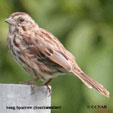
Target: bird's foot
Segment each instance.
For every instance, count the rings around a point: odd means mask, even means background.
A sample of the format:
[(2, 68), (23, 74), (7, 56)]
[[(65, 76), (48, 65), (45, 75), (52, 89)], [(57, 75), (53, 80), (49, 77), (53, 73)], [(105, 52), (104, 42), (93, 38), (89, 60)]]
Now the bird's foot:
[(29, 85), (33, 85), (33, 83), (37, 81), (39, 78), (35, 78), (35, 79), (25, 82), (19, 82), (20, 84)]

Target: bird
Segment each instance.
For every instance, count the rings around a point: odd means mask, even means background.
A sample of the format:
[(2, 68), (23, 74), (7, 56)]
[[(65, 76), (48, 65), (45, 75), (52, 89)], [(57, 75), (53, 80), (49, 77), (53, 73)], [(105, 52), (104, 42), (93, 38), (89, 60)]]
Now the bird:
[(107, 97), (109, 97), (109, 91), (106, 89), (99, 83), (94, 80), (82, 71), (82, 69), (80, 68), (75, 60), (75, 58), (72, 54), (72, 53), (68, 51), (58, 39), (58, 38), (53, 35), (53, 34), (42, 28), (34, 21), (30, 15), (24, 12), (15, 12), (11, 14), (10, 17), (5, 20), (9, 25), (9, 31), (7, 41), (9, 50), (16, 61), (27, 73), (33, 76), (33, 79), (27, 83), (33, 84), (33, 83), (38, 80), (42, 80), (45, 85), (48, 85), (51, 81), (52, 80), (59, 75), (62, 75), (67, 73), (71, 73), (81, 80), (84, 84), (90, 88), (94, 88), (96, 90), (101, 94)]

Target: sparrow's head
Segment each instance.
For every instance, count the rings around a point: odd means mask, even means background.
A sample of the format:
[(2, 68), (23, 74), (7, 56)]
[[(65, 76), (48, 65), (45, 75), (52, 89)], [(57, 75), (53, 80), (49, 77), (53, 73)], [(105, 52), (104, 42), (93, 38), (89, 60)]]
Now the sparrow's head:
[(7, 19), (4, 21), (6, 22), (10, 25), (11, 25), (27, 28), (25, 27), (30, 28), (36, 25), (35, 21), (26, 13), (22, 12), (18, 12), (11, 14), (11, 16)]

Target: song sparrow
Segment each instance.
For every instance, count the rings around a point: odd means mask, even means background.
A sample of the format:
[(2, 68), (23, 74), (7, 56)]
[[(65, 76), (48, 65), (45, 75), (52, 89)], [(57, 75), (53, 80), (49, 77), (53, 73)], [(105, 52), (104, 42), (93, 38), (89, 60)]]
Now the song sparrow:
[(46, 83), (44, 84), (48, 84), (52, 79), (58, 75), (60, 75), (68, 72), (72, 73), (80, 79), (84, 84), (90, 88), (94, 88), (95, 89), (100, 93), (108, 97), (109, 97), (109, 93), (102, 85), (95, 81), (91, 78), (86, 75), (80, 68), (75, 61), (75, 60), (72, 54), (64, 48), (64, 47), (56, 37), (49, 32), (39, 27), (35, 22), (27, 13), (21, 12), (16, 12), (11, 15), (10, 18), (6, 19), (5, 22), (7, 22), (10, 26), (9, 25), (8, 44), (9, 50), (10, 50), (13, 56), (23, 69), (28, 73), (34, 76), (35, 80), (34, 78), (30, 83), (32, 83), (37, 80), (39, 79), (45, 81)]

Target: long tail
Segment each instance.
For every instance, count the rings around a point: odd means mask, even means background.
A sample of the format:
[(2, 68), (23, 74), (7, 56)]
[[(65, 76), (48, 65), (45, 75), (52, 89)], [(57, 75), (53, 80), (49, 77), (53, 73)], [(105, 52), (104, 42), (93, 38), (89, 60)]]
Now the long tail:
[(74, 75), (76, 75), (84, 84), (90, 88), (94, 88), (96, 90), (101, 94), (106, 95), (104, 96), (109, 97), (109, 92), (100, 84), (91, 78), (86, 75), (85, 73), (80, 70), (75, 69), (72, 73), (74, 73)]

